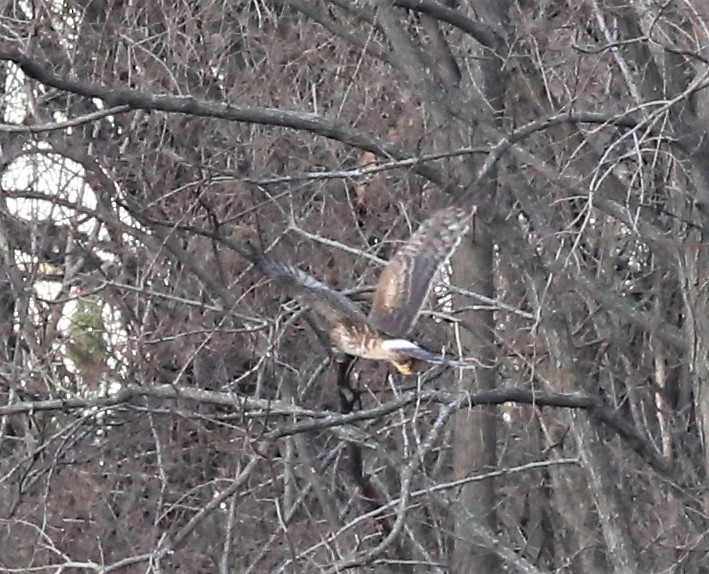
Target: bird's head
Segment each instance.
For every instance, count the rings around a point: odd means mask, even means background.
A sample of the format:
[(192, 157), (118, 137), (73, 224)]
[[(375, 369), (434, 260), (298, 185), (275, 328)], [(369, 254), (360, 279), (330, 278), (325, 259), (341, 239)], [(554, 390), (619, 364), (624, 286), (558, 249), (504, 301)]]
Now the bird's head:
[(421, 367), (423, 363), (415, 356), (417, 352), (423, 351), (419, 345), (410, 341), (403, 339), (390, 339), (382, 341), (382, 347), (387, 351), (391, 353), (394, 357), (390, 359), (395, 368), (403, 375), (411, 375), (416, 373)]
[(407, 357), (403, 356), (396, 360), (392, 361), (392, 363), (399, 372), (404, 375), (412, 375), (416, 373), (421, 368), (422, 362), (412, 357)]

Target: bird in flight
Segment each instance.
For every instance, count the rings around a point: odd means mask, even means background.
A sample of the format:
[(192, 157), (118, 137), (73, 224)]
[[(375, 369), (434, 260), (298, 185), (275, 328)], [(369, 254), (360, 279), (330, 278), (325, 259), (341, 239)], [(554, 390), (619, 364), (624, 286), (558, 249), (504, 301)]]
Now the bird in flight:
[(438, 271), (449, 259), (470, 227), (476, 208), (459, 201), (433, 213), (394, 254), (385, 267), (379, 278), (370, 312), (368, 316), (344, 294), (329, 287), (295, 266), (275, 261), (251, 245), (246, 255), (258, 269), (302, 304), (311, 309), (325, 327), (331, 347), (336, 353), (374, 360), (389, 361), (402, 375), (414, 374), (423, 363), (451, 365), (466, 368), (474, 366), (474, 362), (450, 360), (444, 355), (428, 351), (415, 342), (406, 338), (413, 327), (429, 294)]

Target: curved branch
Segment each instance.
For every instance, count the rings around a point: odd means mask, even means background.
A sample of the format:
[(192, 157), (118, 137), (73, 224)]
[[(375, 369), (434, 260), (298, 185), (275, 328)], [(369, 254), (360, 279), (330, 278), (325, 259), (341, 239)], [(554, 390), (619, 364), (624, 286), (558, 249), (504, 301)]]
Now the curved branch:
[[(177, 113), (235, 121), (290, 128), (306, 131), (378, 154), (396, 159), (407, 159), (414, 155), (395, 144), (355, 129), (344, 122), (328, 119), (313, 113), (281, 110), (273, 108), (246, 106), (203, 100), (192, 97), (150, 93), (131, 89), (113, 89), (57, 76), (34, 60), (16, 49), (0, 44), (0, 60), (13, 62), (29, 77), (54, 88), (89, 98), (99, 99), (109, 106), (129, 106), (134, 109)], [(447, 180), (442, 169), (431, 165), (418, 164), (415, 168), (418, 173), (441, 186), (446, 186)]]
[(459, 11), (448, 7), (438, 2), (431, 0), (394, 0), (393, 5), (409, 9), (423, 13), (443, 22), (445, 22), (461, 30), (476, 40), (484, 47), (494, 49), (502, 42), (503, 36), (500, 31), (490, 26), (469, 18)]
[(474, 392), (453, 392), (433, 390), (419, 392), (411, 391), (404, 393), (397, 399), (385, 403), (377, 407), (347, 414), (304, 409), (285, 401), (258, 399), (227, 392), (211, 391), (187, 387), (168, 385), (143, 386), (128, 385), (119, 392), (99, 399), (87, 399), (76, 397), (65, 399), (35, 400), (0, 406), (0, 416), (45, 411), (114, 407), (142, 397), (182, 400), (233, 407), (245, 418), (266, 418), (285, 415), (310, 419), (289, 425), (283, 425), (263, 435), (266, 440), (273, 440), (305, 431), (323, 430), (364, 420), (375, 419), (417, 402), (431, 402), (449, 404), (460, 401), (461, 408), (482, 405), (497, 405), (510, 402), (533, 405), (586, 410), (593, 419), (601, 423), (623, 439), (644, 461), (660, 474), (682, 484), (680, 478), (676, 476), (672, 464), (659, 453), (645, 436), (634, 427), (632, 423), (598, 398), (578, 393), (551, 393), (519, 388), (508, 388)]

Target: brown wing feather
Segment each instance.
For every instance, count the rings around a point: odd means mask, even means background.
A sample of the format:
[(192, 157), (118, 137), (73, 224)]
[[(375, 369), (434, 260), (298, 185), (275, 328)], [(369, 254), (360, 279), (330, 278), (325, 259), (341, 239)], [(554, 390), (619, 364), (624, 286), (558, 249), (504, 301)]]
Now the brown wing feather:
[(270, 260), (264, 254), (251, 247), (248, 257), (261, 272), (272, 280), (303, 305), (308, 307), (325, 319), (331, 328), (337, 325), (345, 323), (355, 327), (360, 324), (367, 325), (367, 318), (361, 310), (344, 295), (330, 288), (302, 270), (294, 266)]
[(397, 337), (403, 337), (411, 330), (429, 293), (432, 282), (438, 270), (450, 257), (469, 228), (471, 217), (476, 211), (475, 207), (453, 205), (437, 211), (423, 223), (404, 245), (396, 252), (383, 271), (379, 279), (369, 319), (371, 324), (385, 333)]

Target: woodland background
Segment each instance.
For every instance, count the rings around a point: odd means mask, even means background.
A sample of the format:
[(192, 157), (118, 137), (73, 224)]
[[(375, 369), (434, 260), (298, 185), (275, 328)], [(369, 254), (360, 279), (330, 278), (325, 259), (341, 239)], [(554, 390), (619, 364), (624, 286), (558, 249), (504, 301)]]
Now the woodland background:
[[(156, 0), (0, 1), (0, 171), (0, 571), (13, 572), (709, 572), (709, 243), (709, 7), (704, 0), (439, 0)], [(385, 365), (358, 361), (351, 377), (362, 391), (361, 405), (350, 414), (339, 413), (336, 371), (295, 305), (249, 267), (234, 248), (254, 237), (280, 259), (298, 264), (325, 282), (355, 295), (365, 307), (383, 261), (452, 191), (474, 185), (479, 214), (415, 333), (422, 344), (477, 358), (485, 365), (474, 372), (447, 370), (402, 379)]]

